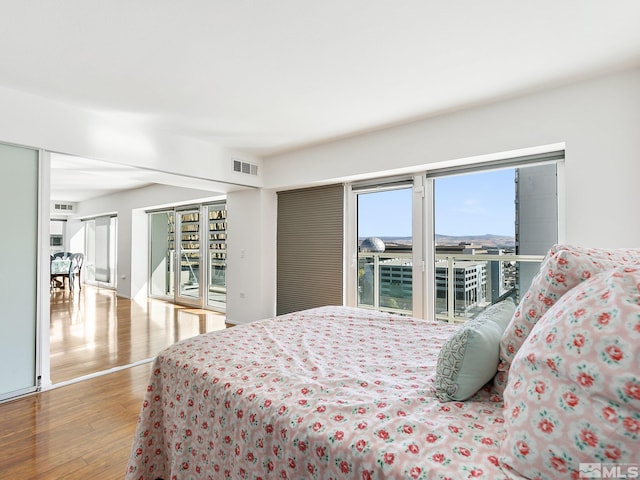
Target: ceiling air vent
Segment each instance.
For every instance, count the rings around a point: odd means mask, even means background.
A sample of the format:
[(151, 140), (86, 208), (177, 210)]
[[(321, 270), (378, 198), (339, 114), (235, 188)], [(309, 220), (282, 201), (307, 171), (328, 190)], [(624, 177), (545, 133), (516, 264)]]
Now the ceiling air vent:
[(64, 203), (57, 201), (51, 201), (51, 208), (50, 212), (53, 214), (63, 214), (61, 215), (68, 214), (66, 215), (73, 214), (75, 208), (75, 203)]
[(257, 176), (258, 174), (258, 166), (250, 163), (235, 159), (233, 159), (233, 170), (236, 172)]
[(73, 211), (73, 204), (69, 204), (55, 203), (54, 206), (54, 210), (59, 211)]

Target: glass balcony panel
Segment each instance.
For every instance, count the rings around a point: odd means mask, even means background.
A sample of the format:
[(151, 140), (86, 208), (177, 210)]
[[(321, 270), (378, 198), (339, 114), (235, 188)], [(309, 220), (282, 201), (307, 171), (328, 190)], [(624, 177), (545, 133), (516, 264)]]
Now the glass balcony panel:
[[(379, 303), (381, 307), (395, 311), (400, 310), (404, 312), (412, 312), (412, 273), (413, 269), (411, 264), (406, 264), (387, 266), (383, 261), (380, 267), (379, 284)], [(401, 259), (390, 259), (387, 261), (394, 263)]]
[[(518, 304), (522, 294), (528, 290), (532, 280), (544, 256), (494, 255), (436, 255), (435, 276), (435, 306), (436, 318), (447, 321), (463, 322), (475, 316), (493, 304), (510, 297)], [(358, 265), (358, 306), (408, 315), (412, 314), (412, 277), (413, 271), (411, 255), (396, 253), (369, 253), (359, 254)]]
[(374, 284), (375, 280), (374, 267), (374, 258), (370, 256), (361, 256), (358, 260), (358, 306), (363, 307), (368, 307), (373, 308), (375, 304), (374, 299)]
[(436, 318), (448, 321), (463, 322), (475, 316), (493, 304), (511, 297), (517, 305), (521, 297), (529, 288), (533, 277), (538, 270), (543, 256), (497, 255), (436, 255), (436, 281), (435, 302)]
[(216, 302), (226, 304), (226, 261), (220, 252), (211, 250), (210, 253), (210, 258), (209, 260), (211, 268), (209, 290), (209, 303)]
[(374, 253), (368, 252), (359, 254), (358, 267), (358, 306), (366, 308), (372, 308), (377, 310), (408, 315), (412, 313), (413, 299), (412, 281), (413, 271), (411, 253)]
[(181, 250), (180, 279), (180, 292), (181, 296), (193, 298), (199, 298), (199, 271), (200, 265), (199, 250), (195, 249)]

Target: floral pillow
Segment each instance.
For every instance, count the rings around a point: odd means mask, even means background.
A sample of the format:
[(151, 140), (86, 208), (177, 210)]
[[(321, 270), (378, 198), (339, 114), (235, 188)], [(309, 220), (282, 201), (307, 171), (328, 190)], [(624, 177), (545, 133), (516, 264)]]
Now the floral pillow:
[(578, 254), (590, 256), (599, 259), (608, 259), (623, 264), (640, 262), (640, 249), (623, 248), (615, 249), (606, 249), (563, 244), (557, 244), (552, 247), (549, 252), (550, 254), (555, 253), (561, 250), (568, 250)]
[(607, 271), (617, 266), (640, 262), (640, 249), (613, 249), (609, 250), (562, 245), (556, 245), (549, 251), (529, 289), (522, 299), (509, 325), (501, 338), (498, 371), (494, 383), (497, 391), (502, 392), (507, 383), (509, 370), (512, 360), (536, 323), (552, 305), (571, 289), (600, 272)]
[(557, 302), (537, 324), (514, 358), (504, 396), (505, 436), (501, 444), (500, 461), (504, 469), (531, 479), (579, 478), (580, 463), (637, 463), (640, 444), (640, 268), (620, 267), (607, 272), (598, 274), (574, 289)]

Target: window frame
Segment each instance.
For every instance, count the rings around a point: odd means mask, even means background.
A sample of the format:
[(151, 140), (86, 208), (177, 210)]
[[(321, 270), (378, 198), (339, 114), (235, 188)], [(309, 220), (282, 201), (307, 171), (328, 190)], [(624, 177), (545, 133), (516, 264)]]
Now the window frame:
[(453, 162), (444, 168), (423, 169), (410, 175), (384, 177), (358, 182), (346, 183), (344, 189), (345, 220), (344, 229), (344, 278), (343, 282), (345, 305), (354, 307), (358, 305), (357, 288), (357, 267), (358, 263), (357, 232), (357, 194), (368, 193), (394, 188), (401, 188), (402, 182), (411, 182), (413, 190), (412, 200), (413, 264), (413, 317), (435, 319), (435, 286), (435, 210), (434, 187), (435, 179), (445, 175), (454, 175), (506, 168), (517, 168), (535, 164), (556, 163), (557, 215), (557, 243), (565, 243), (565, 150), (563, 144), (554, 144), (546, 150), (538, 148), (532, 153), (507, 153), (488, 159), (484, 156), (476, 159), (464, 159), (459, 161), (457, 165)]

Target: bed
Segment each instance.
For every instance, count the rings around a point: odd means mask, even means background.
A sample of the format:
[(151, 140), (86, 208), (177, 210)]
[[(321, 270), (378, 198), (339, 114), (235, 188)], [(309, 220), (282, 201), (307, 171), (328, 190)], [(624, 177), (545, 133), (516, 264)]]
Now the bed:
[(169, 347), (156, 357), (137, 425), (126, 474), (127, 480), (214, 479), (470, 479), (527, 479), (592, 478), (598, 472), (639, 473), (640, 443), (640, 250), (600, 250), (561, 245), (551, 248), (532, 284), (517, 306), (509, 300), (496, 304), (465, 324), (448, 324), (345, 307), (324, 307), (284, 315), (194, 337)]
[(344, 307), (322, 307), (206, 334), (173, 345), (156, 358), (139, 422), (127, 473), (128, 479), (289, 478), (359, 478), (456, 479), (474, 477), (492, 479), (505, 478), (497, 465), (497, 447), (503, 421), (501, 400), (488, 386), (466, 402), (441, 402), (435, 397), (434, 374), (440, 348), (459, 326)]

